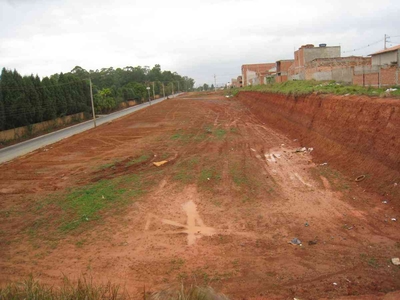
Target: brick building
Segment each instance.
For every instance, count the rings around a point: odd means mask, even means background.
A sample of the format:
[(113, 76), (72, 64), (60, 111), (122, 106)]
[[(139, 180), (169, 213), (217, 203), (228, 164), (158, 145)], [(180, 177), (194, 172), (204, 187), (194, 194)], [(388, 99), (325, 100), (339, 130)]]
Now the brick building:
[(275, 82), (282, 83), (280, 82), (284, 82), (288, 80), (288, 71), (294, 62), (294, 60), (281, 60), (276, 62), (276, 71)]
[(372, 65), (374, 66), (378, 65), (379, 66), (395, 66), (400, 67), (400, 45), (393, 47), (376, 52), (370, 55), (372, 58)]
[(353, 84), (365, 86), (370, 86), (379, 87), (399, 85), (400, 83), (400, 45), (382, 50), (371, 54), (371, 63), (369, 66), (355, 67), (353, 77)]
[(271, 74), (270, 70), (274, 68), (275, 68), (275, 63), (263, 63), (259, 64), (248, 64), (242, 65), (242, 85), (244, 86), (258, 84), (264, 84), (265, 82), (265, 78)]
[(335, 58), (341, 56), (341, 46), (333, 46), (327, 47), (326, 44), (320, 44), (318, 48), (311, 44), (307, 44), (300, 47), (294, 54), (294, 60), (293, 64), (289, 67), (288, 72), (288, 80), (305, 80), (306, 78), (305, 68), (306, 64), (317, 58)]
[(353, 83), (353, 71), (354, 67), (361, 66), (371, 66), (371, 58), (367, 57), (355, 56), (350, 56), (348, 57), (322, 58), (318, 58), (306, 63), (305, 68), (305, 80), (310, 80), (325, 81), (334, 80), (340, 82), (349, 83)]

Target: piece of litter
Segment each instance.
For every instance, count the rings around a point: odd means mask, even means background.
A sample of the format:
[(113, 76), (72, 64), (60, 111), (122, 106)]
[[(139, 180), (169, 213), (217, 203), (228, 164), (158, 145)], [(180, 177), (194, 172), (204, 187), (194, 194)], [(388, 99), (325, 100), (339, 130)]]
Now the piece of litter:
[(391, 260), (394, 265), (399, 266), (400, 264), (400, 259), (398, 258), (392, 258)]
[(305, 147), (301, 147), (303, 148), (298, 148), (294, 151), (297, 153), (298, 152), (303, 152), (307, 151), (307, 148)]
[(307, 152), (311, 152), (315, 149), (311, 148), (306, 149), (309, 151)]
[(389, 202), (387, 200), (383, 200), (382, 202), (383, 204), (387, 204)]
[(358, 176), (355, 180), (357, 182), (359, 182), (365, 179), (366, 177), (366, 175), (362, 175)]
[(322, 166), (328, 165), (328, 163), (326, 162), (319, 165)]
[(207, 178), (207, 180), (210, 180), (210, 178)]
[(312, 246), (310, 245), (316, 245), (317, 243), (317, 241), (315, 240), (311, 240), (313, 241), (309, 241), (308, 244), (308, 245)]
[(391, 221), (396, 222), (398, 220), (395, 218), (391, 218)]
[(250, 147), (251, 151), (256, 152), (256, 150), (252, 148), (251, 149)]
[(281, 147), (284, 147), (285, 145), (286, 144), (281, 144)]
[(271, 154), (276, 158), (280, 158), (282, 156), (279, 154)]
[(305, 227), (308, 227), (309, 225), (307, 221), (305, 224)]
[(397, 91), (397, 89), (395, 88), (390, 88), (385, 91), (388, 93), (389, 93), (393, 91)]
[(339, 285), (335, 282), (332, 284), (336, 286)]
[(163, 161), (157, 162), (153, 162), (153, 165), (157, 166), (158, 167), (159, 167), (167, 163), (169, 161), (165, 160)]
[(293, 238), (289, 243), (293, 245), (300, 245), (303, 243), (297, 238)]
[(105, 199), (104, 195), (102, 195), (102, 199)]

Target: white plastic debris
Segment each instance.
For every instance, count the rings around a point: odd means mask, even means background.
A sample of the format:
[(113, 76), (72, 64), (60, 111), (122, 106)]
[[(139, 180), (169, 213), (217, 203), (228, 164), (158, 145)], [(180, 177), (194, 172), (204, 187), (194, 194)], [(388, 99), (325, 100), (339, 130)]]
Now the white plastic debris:
[(398, 220), (395, 218), (391, 218), (391, 221), (396, 222)]
[(383, 204), (387, 204), (389, 202), (387, 200), (383, 200), (382, 202)]
[(395, 88), (390, 88), (386, 90), (387, 93), (394, 92), (392, 91), (397, 91), (397, 89)]
[(394, 265), (399, 266), (400, 264), (400, 259), (398, 258), (392, 258), (391, 260)]
[(339, 285), (335, 282), (332, 284), (335, 286)]
[(326, 162), (319, 165), (322, 166), (328, 165), (328, 163)]
[(298, 238), (293, 238), (289, 243), (293, 245), (300, 245), (301, 247), (302, 243)]

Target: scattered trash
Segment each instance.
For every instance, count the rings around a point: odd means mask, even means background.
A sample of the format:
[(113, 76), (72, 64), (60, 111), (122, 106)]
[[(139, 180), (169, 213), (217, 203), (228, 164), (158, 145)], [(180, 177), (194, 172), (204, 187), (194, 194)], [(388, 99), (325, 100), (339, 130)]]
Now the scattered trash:
[(386, 93), (391, 93), (389, 92), (397, 91), (397, 89), (395, 88), (390, 88), (386, 90)]
[(279, 154), (271, 154), (276, 158), (280, 158), (282, 156)]
[(335, 282), (332, 284), (335, 286), (339, 285)]
[(105, 199), (104, 195), (102, 195), (102, 199)]
[(352, 230), (354, 227), (355, 226), (350, 226), (346, 224), (343, 226), (343, 227), (348, 230)]
[(210, 178), (207, 178), (207, 180), (210, 180)]
[(398, 258), (392, 258), (391, 260), (394, 265), (399, 266), (400, 264), (400, 259)]
[(310, 153), (315, 149), (311, 148), (306, 149), (309, 151), (307, 152), (311, 152)]
[(167, 163), (169, 161), (164, 160), (164, 161), (157, 162), (153, 162), (153, 165), (157, 166), (158, 167), (159, 167)]
[(305, 227), (309, 227), (309, 223), (307, 221), (305, 224)]
[(293, 245), (302, 245), (302, 242), (297, 238), (293, 238), (289, 243)]
[(50, 149), (44, 148), (46, 149), (43, 149), (44, 152), (46, 152)]
[(316, 240), (312, 240), (308, 242), (308, 245), (313, 246), (311, 245), (316, 245), (317, 243), (317, 241)]
[(295, 142), (299, 140), (295, 139), (293, 141)]
[(383, 204), (387, 204), (389, 202), (387, 200), (383, 200), (382, 202)]
[(394, 183), (395, 188), (398, 184), (396, 183)]
[(391, 218), (391, 221), (396, 222), (398, 220), (395, 218)]
[(366, 177), (366, 175), (362, 175), (358, 176), (355, 180), (357, 182), (363, 181)]
[(295, 153), (302, 152), (306, 152), (307, 150), (307, 148), (305, 147), (301, 147), (303, 148), (297, 148), (295, 151)]
[(251, 149), (250, 147), (251, 151), (256, 152), (256, 150), (252, 148)]
[(231, 97), (228, 95), (224, 97), (229, 98)]
[(328, 165), (328, 163), (326, 162), (319, 165), (322, 166)]

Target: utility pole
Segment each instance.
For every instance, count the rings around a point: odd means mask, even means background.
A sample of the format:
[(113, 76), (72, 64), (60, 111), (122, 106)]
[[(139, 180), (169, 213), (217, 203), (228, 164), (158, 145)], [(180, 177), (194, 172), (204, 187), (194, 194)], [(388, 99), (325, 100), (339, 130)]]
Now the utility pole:
[(155, 100), (155, 93), (154, 86), (154, 82), (152, 82), (153, 92), (153, 100)]
[(387, 49), (386, 45), (387, 41), (387, 36), (385, 33), (384, 38), (384, 49), (386, 50)]
[(92, 83), (91, 78), (89, 78), (90, 86), (90, 93), (91, 101), (92, 111), (94, 126), (96, 129), (96, 119), (94, 107), (93, 94), (92, 87)]
[(165, 97), (165, 91), (164, 84), (162, 81), (163, 95), (164, 99)]
[(216, 93), (216, 76), (214, 73), (214, 90)]
[(172, 88), (172, 95), (174, 95), (174, 87), (173, 82), (171, 82)]

